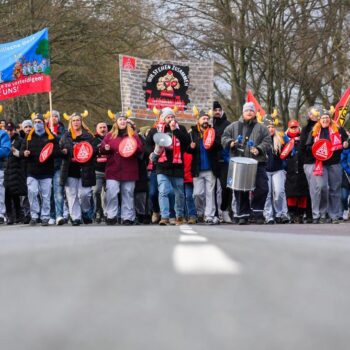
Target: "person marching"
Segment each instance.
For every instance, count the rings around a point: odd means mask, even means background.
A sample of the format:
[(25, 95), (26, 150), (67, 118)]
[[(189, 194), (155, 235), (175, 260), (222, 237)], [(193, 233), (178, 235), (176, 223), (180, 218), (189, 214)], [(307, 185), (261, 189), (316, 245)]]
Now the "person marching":
[[(29, 225), (37, 225), (40, 216), (42, 226), (46, 226), (49, 224), (50, 212), (50, 202), (52, 183), (52, 179), (54, 175), (54, 162), (55, 158), (61, 156), (61, 152), (56, 138), (46, 125), (44, 116), (41, 114), (34, 114), (32, 118), (34, 126), (22, 143), (20, 152), (20, 156), (25, 159), (27, 170), (27, 182), (28, 196), (30, 207), (31, 220)], [(41, 209), (40, 206), (38, 196), (41, 196)]]
[(111, 130), (106, 136), (102, 142), (100, 148), (100, 152), (108, 156), (105, 170), (106, 182), (106, 203), (107, 225), (111, 225), (116, 224), (119, 205), (118, 200), (118, 194), (121, 193), (121, 214), (122, 224), (126, 225), (130, 225), (134, 224), (135, 218), (134, 193), (135, 183), (139, 178), (139, 166), (137, 157), (141, 155), (143, 151), (143, 146), (141, 141), (137, 134), (127, 120), (131, 113), (127, 112), (126, 114), (115, 114), (115, 122)]
[[(169, 205), (169, 195), (173, 190), (175, 194), (175, 203), (176, 225), (180, 225), (183, 223), (184, 211), (184, 166), (183, 155), (190, 143), (190, 138), (185, 127), (178, 124), (175, 118), (175, 111), (166, 106), (161, 112), (159, 121), (156, 126), (151, 129), (146, 139), (146, 144), (153, 148), (155, 144), (152, 137), (158, 132), (171, 134), (172, 142), (171, 146), (164, 149), (159, 156), (153, 158), (157, 158), (156, 165), (157, 178), (159, 194), (159, 203), (161, 214), (160, 226), (169, 224), (169, 218), (170, 214)], [(153, 157), (154, 153), (150, 155)]]
[(23, 159), (19, 157), (19, 151), (23, 140), (17, 132), (15, 132), (15, 125), (11, 122), (6, 123), (6, 129), (11, 139), (11, 152), (6, 162), (4, 182), (5, 186), (5, 202), (6, 206), (7, 226), (16, 223), (24, 222), (24, 217), (22, 214), (20, 197), (27, 195), (27, 189), (25, 172), (24, 161)]
[[(325, 109), (320, 114), (320, 120), (315, 124), (306, 141), (306, 155), (309, 159), (313, 159), (313, 163), (309, 164), (304, 164), (304, 170), (309, 183), (309, 188), (312, 207), (313, 223), (327, 223), (327, 212), (332, 223), (339, 224), (339, 215), (341, 211), (341, 195), (342, 173), (342, 168), (340, 164), (342, 149), (347, 149), (349, 145), (347, 140), (348, 138), (344, 129), (331, 119), (331, 113)], [(320, 160), (320, 156), (324, 156), (324, 160)]]
[(287, 198), (288, 211), (291, 217), (291, 222), (300, 224), (304, 223), (304, 215), (306, 214), (307, 204), (308, 188), (307, 179), (306, 179), (301, 158), (300, 145), (300, 123), (296, 120), (290, 120), (288, 123), (288, 128), (285, 134), (289, 139), (280, 156), (287, 161), (285, 189)]
[[(191, 127), (190, 133), (191, 141), (190, 145), (187, 150), (187, 152), (193, 155), (192, 164), (193, 187), (194, 186), (193, 194), (197, 208), (201, 207), (203, 202), (204, 208), (205, 224), (214, 225), (215, 209), (215, 184), (216, 178), (214, 172), (215, 168), (214, 167), (218, 150), (219, 140), (215, 135), (215, 130), (210, 128), (209, 121), (210, 117), (209, 114), (202, 110), (200, 112), (194, 107), (194, 113), (197, 119), (197, 124)], [(211, 132), (209, 141), (208, 138), (209, 132)]]
[(93, 142), (93, 145), (98, 151), (97, 155), (95, 159), (95, 164), (96, 184), (93, 188), (93, 192), (94, 208), (95, 212), (94, 216), (97, 223), (101, 223), (104, 218), (105, 214), (105, 196), (106, 186), (105, 169), (107, 160), (107, 156), (101, 154), (99, 150), (102, 142), (104, 138), (108, 132), (108, 128), (106, 122), (100, 122), (96, 124), (95, 132), (95, 138)]
[(288, 211), (285, 190), (285, 162), (280, 157), (284, 140), (282, 136), (276, 131), (275, 122), (271, 115), (266, 115), (264, 119), (263, 123), (268, 129), (272, 143), (272, 148), (267, 153), (267, 164), (266, 171), (268, 178), (269, 191), (267, 197), (264, 209), (264, 216), (267, 224), (282, 223), (289, 223)]
[(238, 224), (243, 225), (248, 224), (251, 214), (253, 219), (258, 224), (264, 224), (265, 221), (263, 215), (264, 208), (268, 192), (268, 179), (266, 173), (266, 157), (267, 153), (271, 147), (271, 138), (267, 128), (263, 125), (257, 122), (255, 106), (253, 102), (246, 102), (243, 107), (243, 116), (237, 121), (232, 123), (225, 129), (221, 139), (223, 148), (230, 147), (230, 154), (232, 157), (239, 156), (251, 157), (258, 161), (255, 188), (253, 192), (253, 197), (250, 204), (249, 191), (234, 191), (236, 201)]
[(65, 186), (65, 190), (67, 198), (70, 217), (73, 226), (79, 226), (82, 219), (84, 224), (88, 224), (92, 223), (93, 210), (92, 203), (92, 187), (96, 185), (95, 169), (93, 155), (95, 153), (92, 144), (94, 139), (93, 135), (82, 119), (88, 115), (87, 110), (82, 114), (78, 113), (74, 113), (70, 116), (64, 114), (64, 118), (69, 121), (68, 130), (60, 140), (60, 145), (64, 156), (62, 161), (61, 172), (60, 185)]
[[(227, 186), (227, 176), (229, 163), (230, 153), (228, 148), (224, 149), (220, 144), (217, 148), (217, 154), (215, 162), (213, 165), (214, 171), (214, 175), (219, 178), (221, 189), (221, 201), (220, 208), (223, 222), (228, 223), (232, 223), (232, 218), (231, 220), (230, 214), (232, 199), (232, 189)], [(225, 129), (230, 123), (227, 119), (226, 113), (223, 110), (221, 104), (217, 101), (213, 101), (213, 129), (214, 127), (216, 137), (220, 140)], [(216, 203), (217, 206), (217, 200)]]
[(7, 131), (0, 129), (0, 224), (4, 224), (5, 220), (6, 207), (5, 206), (5, 197), (4, 176), (4, 169), (5, 161), (9, 155), (11, 151), (11, 141)]

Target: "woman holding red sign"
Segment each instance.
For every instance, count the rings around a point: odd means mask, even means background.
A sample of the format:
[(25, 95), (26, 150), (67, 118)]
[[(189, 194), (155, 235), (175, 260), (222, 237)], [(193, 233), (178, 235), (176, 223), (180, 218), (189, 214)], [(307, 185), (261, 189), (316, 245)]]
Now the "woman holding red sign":
[(93, 157), (94, 153), (94, 149), (92, 145), (94, 139), (93, 135), (83, 121), (83, 117), (87, 116), (87, 111), (82, 114), (76, 112), (70, 116), (64, 115), (64, 119), (69, 120), (68, 130), (60, 141), (61, 148), (65, 156), (62, 162), (60, 185), (65, 187), (71, 221), (73, 226), (79, 226), (82, 219), (84, 224), (88, 224), (92, 223), (93, 210), (92, 205), (92, 187), (96, 185), (95, 166)]
[(331, 113), (327, 110), (323, 110), (320, 115), (320, 119), (315, 125), (310, 133), (306, 142), (306, 152), (309, 157), (312, 155), (314, 162), (313, 164), (304, 164), (304, 170), (308, 180), (312, 206), (313, 223), (323, 223), (327, 222), (327, 212), (332, 223), (339, 223), (339, 218), (341, 214), (341, 195), (342, 169), (340, 163), (342, 148), (348, 148), (347, 134), (344, 129), (337, 125), (331, 118)]
[(138, 156), (143, 153), (143, 145), (137, 134), (127, 120), (127, 115), (117, 114), (115, 117), (115, 122), (111, 130), (105, 137), (100, 146), (100, 153), (108, 155), (105, 171), (106, 181), (106, 204), (107, 224), (112, 225), (117, 222), (117, 218), (119, 205), (118, 200), (118, 194), (121, 193), (121, 218), (124, 225), (133, 225), (135, 218), (134, 195), (135, 183), (139, 178)]

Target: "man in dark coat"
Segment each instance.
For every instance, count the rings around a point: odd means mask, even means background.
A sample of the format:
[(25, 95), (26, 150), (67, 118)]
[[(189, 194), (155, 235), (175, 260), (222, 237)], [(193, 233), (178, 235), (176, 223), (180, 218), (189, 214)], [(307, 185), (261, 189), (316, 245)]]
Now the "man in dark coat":
[[(221, 145), (217, 150), (217, 155), (216, 157), (217, 161), (213, 164), (214, 168), (214, 172), (215, 176), (219, 179), (222, 192), (221, 198), (221, 203), (220, 208), (222, 212), (222, 220), (227, 223), (232, 223), (232, 221), (229, 213), (231, 208), (232, 198), (232, 190), (227, 187), (227, 178), (229, 159), (229, 148), (224, 149)], [(230, 125), (230, 123), (227, 119), (226, 113), (223, 110), (221, 105), (218, 101), (214, 101), (213, 106), (213, 125), (216, 135), (220, 140), (226, 127)]]

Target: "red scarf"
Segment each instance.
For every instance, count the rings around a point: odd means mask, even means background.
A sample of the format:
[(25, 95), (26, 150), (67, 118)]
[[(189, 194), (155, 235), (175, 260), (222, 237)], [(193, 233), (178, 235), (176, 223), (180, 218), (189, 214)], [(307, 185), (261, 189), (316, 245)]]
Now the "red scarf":
[[(330, 141), (332, 145), (332, 151), (340, 150), (343, 148), (342, 143), (341, 135), (340, 135), (339, 131), (335, 131), (330, 127), (328, 128), (329, 132)], [(315, 165), (313, 173), (314, 176), (322, 176), (323, 174), (323, 162), (320, 160), (316, 160)], [(320, 138), (320, 134), (322, 129), (320, 129), (318, 133), (314, 138), (314, 143), (318, 141)]]
[[(175, 164), (182, 164), (181, 153), (180, 141), (173, 134), (172, 139), (172, 145), (168, 148), (173, 150), (173, 158), (172, 163)], [(164, 132), (165, 128), (167, 124), (163, 122), (159, 122), (157, 126), (158, 133), (159, 132)], [(166, 153), (164, 148), (164, 150), (158, 160), (159, 163), (163, 163), (163, 162), (167, 161)]]

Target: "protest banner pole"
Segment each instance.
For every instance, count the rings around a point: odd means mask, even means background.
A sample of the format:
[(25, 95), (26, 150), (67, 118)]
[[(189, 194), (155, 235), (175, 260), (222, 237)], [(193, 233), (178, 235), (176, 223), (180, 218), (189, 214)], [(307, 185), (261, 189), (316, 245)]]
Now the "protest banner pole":
[(52, 110), (53, 110), (52, 105), (52, 93), (51, 91), (47, 94), (49, 94), (49, 103), (50, 117), (49, 126), (51, 131), (53, 131), (53, 125)]

